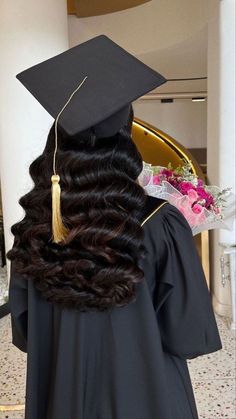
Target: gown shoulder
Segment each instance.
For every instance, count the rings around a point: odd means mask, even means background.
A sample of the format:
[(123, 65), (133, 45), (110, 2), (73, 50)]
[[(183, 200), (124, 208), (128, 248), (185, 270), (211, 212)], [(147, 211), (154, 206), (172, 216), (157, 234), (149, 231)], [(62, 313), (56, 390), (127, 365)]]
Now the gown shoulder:
[[(196, 248), (191, 229), (186, 219), (176, 207), (167, 202), (161, 206), (146, 223), (144, 227), (148, 235), (152, 235), (152, 241), (155, 245), (156, 283), (153, 298), (154, 307), (161, 332), (163, 345), (166, 351), (185, 359), (194, 357), (219, 350), (222, 346), (217, 326), (210, 296), (201, 262)], [(160, 202), (156, 202), (159, 207)]]

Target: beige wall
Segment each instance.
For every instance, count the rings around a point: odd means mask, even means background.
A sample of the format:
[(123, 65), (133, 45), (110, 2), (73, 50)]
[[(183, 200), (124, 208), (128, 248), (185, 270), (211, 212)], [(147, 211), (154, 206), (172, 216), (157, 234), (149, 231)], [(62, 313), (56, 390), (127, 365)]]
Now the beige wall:
[(206, 102), (193, 102), (188, 99), (178, 99), (172, 103), (162, 103), (157, 100), (148, 101), (146, 100), (135, 102), (134, 105), (135, 116), (148, 122), (167, 133), (173, 137), (187, 148), (197, 148), (206, 147), (207, 138), (206, 137), (207, 113), (207, 106)]

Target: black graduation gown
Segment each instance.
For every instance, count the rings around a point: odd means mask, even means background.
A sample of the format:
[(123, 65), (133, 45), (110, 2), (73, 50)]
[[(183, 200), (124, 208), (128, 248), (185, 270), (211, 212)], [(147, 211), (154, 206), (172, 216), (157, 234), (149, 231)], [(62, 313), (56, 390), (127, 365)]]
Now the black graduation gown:
[(103, 312), (94, 312), (84, 313), (62, 308), (44, 300), (34, 286), (34, 281), (24, 279), (12, 270), (10, 285), (10, 299), (13, 339), (13, 344), (23, 351), (27, 351), (26, 419), (197, 419), (198, 417), (186, 360), (221, 349), (222, 347), (205, 278), (188, 223), (182, 215), (174, 206), (160, 199), (148, 197), (148, 204), (143, 215), (145, 236), (144, 241), (149, 254), (141, 264), (145, 274), (145, 281), (138, 285), (136, 302), (122, 308), (116, 308)]

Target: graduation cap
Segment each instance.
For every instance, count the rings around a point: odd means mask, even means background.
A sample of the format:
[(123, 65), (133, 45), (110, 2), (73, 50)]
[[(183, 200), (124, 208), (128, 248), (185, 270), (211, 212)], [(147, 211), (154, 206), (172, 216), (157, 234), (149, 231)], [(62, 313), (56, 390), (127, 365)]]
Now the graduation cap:
[(104, 35), (101, 35), (74, 47), (62, 53), (32, 67), (20, 73), (16, 76), (19, 80), (48, 112), (55, 118), (55, 147), (52, 168), (53, 174), (52, 179), (53, 223), (53, 240), (58, 243), (66, 239), (66, 229), (63, 225), (60, 210), (60, 194), (59, 177), (56, 171), (57, 134), (57, 124), (70, 136), (75, 136), (81, 132), (91, 128), (98, 139), (115, 135), (128, 121), (130, 106), (132, 102), (167, 81), (162, 75), (150, 68)]

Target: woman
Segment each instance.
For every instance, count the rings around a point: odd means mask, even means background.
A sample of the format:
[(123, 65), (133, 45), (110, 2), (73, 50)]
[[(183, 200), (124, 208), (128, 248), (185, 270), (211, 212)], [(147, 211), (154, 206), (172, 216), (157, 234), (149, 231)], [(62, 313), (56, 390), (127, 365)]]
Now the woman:
[[(26, 419), (198, 419), (197, 412), (186, 360), (222, 348), (203, 271), (194, 244), (190, 227), (180, 212), (166, 201), (146, 196), (137, 179), (142, 169), (142, 159), (131, 137), (133, 113), (130, 105), (128, 117), (122, 116), (123, 124), (115, 133), (104, 136), (95, 126), (72, 136), (57, 126), (58, 118), (50, 131), (45, 150), (30, 166), (30, 173), (35, 187), (19, 201), (25, 212), (25, 218), (11, 228), (16, 240), (8, 256), (12, 263), (10, 290), (13, 342), (19, 349), (28, 353), (26, 400)], [(61, 197), (61, 212), (65, 229), (63, 238), (55, 241), (51, 204), (51, 186), (52, 162), (56, 156), (56, 173), (60, 173)], [(105, 128), (110, 128), (114, 121), (105, 122)]]

